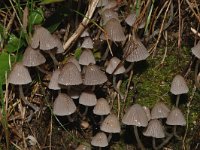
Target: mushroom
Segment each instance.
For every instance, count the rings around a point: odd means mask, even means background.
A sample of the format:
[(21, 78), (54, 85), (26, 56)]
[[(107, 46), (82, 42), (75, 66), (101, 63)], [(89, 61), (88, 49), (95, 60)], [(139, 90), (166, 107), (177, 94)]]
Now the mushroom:
[(126, 38), (124, 34), (123, 29), (120, 23), (117, 19), (113, 18), (108, 21), (107, 22), (104, 27), (104, 29), (108, 37), (111, 41), (118, 42), (125, 41)]
[(152, 107), (151, 114), (151, 119), (152, 119), (167, 118), (168, 114), (169, 114), (170, 110), (163, 102), (158, 102), (158, 104), (157, 102), (153, 108)]
[(81, 72), (81, 67), (79, 63), (75, 57), (73, 56), (72, 56), (68, 58), (67, 62), (71, 62), (75, 64), (78, 70)]
[(32, 80), (28, 70), (22, 63), (23, 62), (19, 62), (15, 64), (10, 73), (8, 77), (8, 83), (15, 85), (18, 85), (19, 87), (20, 98), (24, 101), (24, 103), (30, 107), (34, 110), (36, 111), (34, 112), (38, 111), (39, 108), (30, 103), (25, 97), (24, 94), (22, 85), (28, 84), (32, 82)]
[(46, 62), (46, 58), (40, 53), (40, 50), (36, 49), (35, 51), (32, 47), (28, 46), (25, 51), (23, 55), (23, 57), (22, 62), (24, 66), (29, 67), (37, 67), (37, 69), (46, 74), (48, 74), (48, 72), (44, 70), (40, 67), (38, 66), (45, 63)]
[(91, 63), (92, 64), (96, 64), (95, 58), (91, 50), (90, 49), (87, 49), (83, 50), (79, 58), (79, 64), (82, 65), (86, 65), (86, 66), (90, 64)]
[(107, 10), (104, 10), (101, 14), (102, 25), (105, 25), (110, 19), (114, 18), (118, 20), (120, 22), (118, 17), (118, 13), (110, 9), (105, 9)]
[(145, 150), (145, 148), (140, 139), (139, 134), (138, 136), (138, 131), (137, 127), (146, 127), (148, 124), (148, 119), (144, 110), (139, 104), (135, 104), (131, 106), (125, 114), (122, 119), (122, 123), (124, 123), (126, 125), (133, 125), (134, 127), (134, 133), (139, 147), (143, 150)]
[(96, 147), (100, 147), (100, 150), (103, 146), (104, 147), (108, 146), (108, 140), (106, 134), (103, 132), (99, 132), (93, 137), (92, 138), (91, 145), (95, 146)]
[(81, 104), (85, 106), (85, 110), (83, 114), (81, 115), (85, 116), (86, 115), (88, 111), (88, 107), (91, 106), (95, 106), (97, 102), (97, 100), (96, 96), (92, 91), (86, 90), (82, 92), (79, 99), (79, 104)]
[(150, 55), (146, 48), (142, 43), (140, 39), (137, 37), (136, 33), (133, 32), (131, 37), (130, 39), (125, 46), (124, 51), (123, 57), (126, 61), (131, 62), (130, 66), (126, 69), (125, 73), (129, 72), (132, 68), (134, 64), (134, 62), (136, 62), (144, 60)]
[(87, 29), (85, 29), (80, 36), (81, 37), (89, 37), (90, 35)]
[(98, 5), (97, 3), (97, 7), (101, 7), (106, 6), (109, 2), (109, 0), (99, 0)]
[(81, 48), (92, 49), (93, 49), (93, 42), (91, 38), (89, 37), (85, 37), (83, 42), (81, 46)]
[(189, 90), (185, 80), (181, 75), (176, 75), (173, 79), (172, 83), (171, 84), (170, 92), (175, 95), (177, 95), (176, 103), (176, 107), (178, 107), (180, 96), (182, 94), (188, 93)]
[(114, 89), (118, 92), (116, 93), (119, 93), (122, 99), (124, 97), (123, 95), (117, 87), (116, 80), (116, 75), (121, 74), (123, 74), (125, 72), (125, 68), (124, 67), (121, 63), (121, 60), (116, 57), (112, 57), (109, 62), (107, 66), (106, 71), (108, 74), (112, 74), (113, 76), (113, 85)]
[(87, 143), (83, 143), (79, 145), (76, 149), (77, 150), (91, 150), (91, 145)]
[(59, 116), (67, 116), (69, 121), (71, 122), (74, 120), (69, 116), (72, 114), (76, 111), (76, 106), (73, 101), (68, 95), (63, 93), (59, 93), (57, 97), (54, 102), (53, 107), (53, 114)]
[(164, 138), (165, 136), (164, 130), (162, 125), (160, 121), (156, 119), (154, 119), (152, 120), (148, 123), (148, 125), (146, 129), (143, 133), (144, 136), (148, 136), (149, 138), (149, 136), (153, 138), (152, 142), (153, 144), (153, 148), (155, 149), (159, 149), (156, 147), (155, 138)]
[[(137, 18), (136, 13), (134, 12), (132, 13), (131, 13), (126, 17), (125, 21), (128, 25), (132, 27), (135, 22)], [(141, 29), (145, 27), (145, 18), (140, 24), (138, 28)]]
[(48, 87), (49, 89), (56, 90), (60, 90), (61, 88), (59, 84), (58, 83), (58, 79), (60, 74), (60, 70), (58, 69), (56, 69), (52, 74)]
[(105, 132), (109, 133), (108, 140), (109, 141), (110, 141), (112, 137), (112, 133), (120, 133), (121, 129), (120, 124), (118, 118), (113, 114), (111, 114), (107, 116), (102, 123), (100, 127), (100, 130)]
[(144, 106), (142, 106), (145, 112), (149, 122), (150, 119), (151, 121), (151, 116), (150, 109), (148, 107)]

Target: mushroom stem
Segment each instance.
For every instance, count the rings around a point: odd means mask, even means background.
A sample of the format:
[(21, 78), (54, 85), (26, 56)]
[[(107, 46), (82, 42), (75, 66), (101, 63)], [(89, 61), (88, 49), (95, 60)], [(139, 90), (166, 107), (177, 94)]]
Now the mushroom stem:
[[(105, 61), (108, 55), (110, 50), (108, 45), (106, 49), (106, 50), (104, 54), (105, 55), (103, 55), (101, 60), (104, 61)], [(112, 41), (109, 41), (110, 47), (112, 45)]]
[(152, 141), (153, 149), (157, 150), (155, 149), (157, 149), (156, 144), (155, 138), (153, 136)]
[(74, 117), (73, 119), (70, 115), (67, 115), (67, 119), (68, 117), (69, 122), (73, 122), (74, 121)]
[(36, 66), (37, 69), (41, 72), (45, 74), (48, 74), (51, 73), (43, 69), (39, 66)]
[(55, 69), (57, 65), (58, 67), (59, 63), (56, 58), (55, 55), (52, 55), (54, 54), (50, 51), (48, 52), (53, 61)]
[(23, 89), (21, 84), (20, 86), (19, 84), (19, 89), (20, 97), (23, 101), (25, 104), (26, 105), (28, 105), (30, 107), (34, 110), (35, 110), (35, 112), (39, 111), (39, 108), (36, 106), (35, 106), (27, 100), (26, 99), (24, 95)]
[(163, 146), (167, 144), (171, 139), (173, 136), (173, 134), (170, 134), (159, 146), (155, 147), (153, 147), (155, 150), (163, 148)]
[(173, 128), (173, 135), (179, 140), (181, 140), (181, 137), (177, 135), (176, 130), (176, 126), (177, 128), (176, 124)]
[(177, 95), (176, 102), (176, 107), (178, 107), (179, 102), (180, 98), (180, 95)]
[(108, 138), (108, 144), (112, 138), (112, 133), (109, 133)]
[(116, 80), (116, 75), (113, 75), (113, 87), (116, 92), (120, 95), (121, 99), (125, 98), (124, 97), (124, 96), (117, 87)]
[(198, 59), (195, 66), (195, 85), (197, 88), (200, 87), (199, 83), (197, 79), (199, 66), (200, 62), (200, 60)]
[(85, 106), (85, 110), (83, 114), (82, 115), (82, 116), (86, 116), (86, 115), (88, 111), (88, 106)]
[(134, 62), (132, 62), (125, 71), (124, 74), (128, 73), (133, 67), (134, 66)]
[(137, 126), (134, 125), (134, 132), (136, 139), (137, 142), (139, 147), (140, 147), (141, 150), (145, 150), (145, 148), (140, 139), (138, 132)]

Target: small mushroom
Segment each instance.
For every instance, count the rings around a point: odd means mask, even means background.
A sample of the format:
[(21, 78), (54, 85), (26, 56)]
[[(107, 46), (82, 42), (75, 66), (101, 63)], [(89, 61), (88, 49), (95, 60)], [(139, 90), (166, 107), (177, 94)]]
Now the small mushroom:
[(92, 49), (93, 49), (93, 42), (91, 38), (89, 37), (85, 37), (83, 42), (81, 46), (81, 48)]
[(91, 50), (90, 49), (87, 49), (83, 50), (83, 51), (80, 56), (79, 59), (79, 64), (82, 65), (86, 65), (86, 66), (90, 64), (91, 63), (92, 64), (96, 64), (95, 58)]
[(158, 102), (158, 104), (157, 102), (153, 108), (152, 107), (151, 114), (151, 119), (152, 119), (167, 118), (168, 114), (169, 114), (170, 110), (163, 102)]
[(108, 146), (108, 140), (106, 134), (103, 132), (99, 132), (92, 138), (91, 145), (92, 145), (96, 147), (100, 147), (99, 148)]

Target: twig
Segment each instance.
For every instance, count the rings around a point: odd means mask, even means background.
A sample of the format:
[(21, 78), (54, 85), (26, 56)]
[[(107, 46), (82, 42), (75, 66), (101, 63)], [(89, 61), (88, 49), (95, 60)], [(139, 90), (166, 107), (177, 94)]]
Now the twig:
[(196, 35), (200, 37), (200, 33), (195, 29), (191, 27), (191, 31)]
[(182, 21), (181, 12), (181, 5), (180, 0), (178, 0), (178, 6), (179, 20), (179, 24), (178, 37), (178, 49), (180, 53), (181, 44), (182, 38), (181, 39), (182, 31), (182, 23), (181, 19)]
[(87, 26), (90, 21), (90, 19), (91, 19), (96, 8), (97, 4), (99, 0), (92, 0), (88, 7), (88, 9), (84, 18), (80, 24), (79, 25), (75, 32), (73, 34), (64, 45), (63, 47), (67, 53), (69, 47), (73, 44), (73, 43), (81, 34), (84, 30), (86, 26)]
[(196, 13), (191, 4), (188, 0), (186, 0), (187, 4), (188, 4), (190, 9), (191, 9), (199, 23), (200, 23), (200, 18), (199, 14)]

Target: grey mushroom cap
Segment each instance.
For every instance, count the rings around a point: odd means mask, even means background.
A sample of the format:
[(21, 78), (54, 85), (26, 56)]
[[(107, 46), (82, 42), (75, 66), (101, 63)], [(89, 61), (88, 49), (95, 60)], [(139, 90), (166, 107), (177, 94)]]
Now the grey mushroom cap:
[(32, 80), (28, 70), (22, 63), (23, 62), (19, 62), (15, 64), (10, 73), (8, 77), (8, 83), (10, 83), (16, 85), (22, 85), (27, 84), (31, 82), (32, 82)]
[(89, 63), (96, 64), (95, 58), (91, 50), (90, 49), (87, 49), (83, 50), (79, 58), (79, 64), (84, 65), (88, 65), (91, 64)]
[(116, 42), (125, 41), (126, 38), (122, 27), (120, 23), (117, 19), (113, 18), (108, 21), (107, 22), (104, 27), (104, 29), (107, 34), (109, 39)]
[(59, 94), (55, 100), (53, 106), (53, 113), (56, 115), (61, 116), (70, 115), (76, 111), (76, 107), (73, 101), (68, 95), (63, 93), (59, 93)]
[(24, 66), (31, 67), (39, 66), (40, 65), (45, 63), (46, 62), (46, 58), (41, 54), (39, 50), (35, 50), (33, 49), (29, 46), (28, 46), (25, 51), (23, 55), (23, 59), (22, 61)]
[(77, 85), (82, 84), (82, 79), (81, 74), (75, 64), (71, 62), (68, 62), (62, 69), (59, 76), (58, 81), (59, 84), (67, 86), (70, 85)]
[(55, 36), (53, 36), (56, 43), (56, 49), (57, 47), (56, 52), (58, 54), (64, 53), (63, 52), (65, 51), (63, 47), (63, 45), (59, 38), (58, 37), (54, 35)]
[(134, 125), (140, 127), (146, 127), (148, 124), (148, 119), (146, 114), (143, 108), (143, 107), (138, 104), (135, 104), (131, 106), (125, 114), (122, 119), (122, 122), (127, 125)]
[(31, 43), (31, 47), (35, 49), (38, 48), (42, 50), (51, 50), (57, 46), (57, 44), (54, 37), (51, 34), (48, 30), (43, 27), (39, 26), (38, 28), (37, 26), (33, 35)]
[(103, 132), (99, 132), (92, 138), (91, 145), (98, 147), (104, 147), (108, 146), (108, 140), (106, 134)]
[(150, 121), (146, 129), (143, 133), (143, 135), (152, 137), (157, 138), (164, 138), (165, 136), (164, 130), (162, 125), (160, 121), (156, 119), (154, 119)]
[(81, 72), (81, 67), (79, 63), (75, 57), (73, 56), (69, 57), (70, 58), (66, 61), (68, 62), (71, 62), (75, 64), (78, 70)]
[(104, 10), (101, 14), (102, 21), (102, 25), (105, 25), (110, 19), (114, 18), (118, 20), (120, 22), (118, 18), (118, 13), (110, 9), (108, 9)]
[(196, 46), (195, 44), (195, 46), (191, 48), (193, 56), (194, 54), (196, 58), (197, 57), (199, 60), (200, 58), (200, 42), (199, 40)]
[(58, 83), (58, 79), (60, 74), (60, 70), (58, 69), (56, 69), (52, 74), (48, 87), (49, 89), (56, 90), (60, 90), (61, 88), (59, 84)]
[(121, 129), (119, 120), (118, 119), (114, 114), (111, 114), (107, 116), (102, 123), (100, 127), (101, 131), (103, 131), (109, 133), (120, 133)]
[(140, 40), (141, 39), (136, 38), (133, 36), (127, 43), (124, 49), (124, 55), (123, 57), (127, 60), (125, 61), (132, 62), (136, 62), (144, 60), (150, 55), (146, 48), (142, 43)]
[(167, 118), (168, 114), (169, 114), (170, 110), (163, 102), (158, 102), (158, 104), (157, 102), (153, 108), (152, 107), (151, 114), (151, 118), (154, 119), (163, 118)]
[(85, 37), (83, 42), (81, 46), (81, 48), (84, 48), (93, 49), (93, 42), (91, 38), (89, 37)]
[(111, 109), (109, 105), (107, 100), (103, 98), (99, 98), (97, 101), (97, 102), (93, 110), (93, 113), (97, 115), (108, 115), (110, 113), (110, 109)]
[[(106, 71), (108, 74), (112, 74), (113, 73), (115, 75), (124, 73), (125, 71), (124, 65), (120, 65), (117, 69), (116, 68), (118, 66), (121, 61), (121, 60), (116, 57), (112, 57), (108, 64), (107, 69), (106, 67)], [(116, 71), (114, 70), (116, 69)]]
[(89, 64), (86, 68), (85, 70), (85, 74), (83, 84), (86, 85), (97, 85), (105, 83), (107, 81), (107, 77), (104, 72), (103, 72), (98, 68), (99, 67), (93, 64)]
[(171, 84), (170, 92), (175, 95), (178, 95), (188, 93), (189, 89), (185, 80), (181, 75), (176, 75), (173, 80)]
[(136, 17), (136, 13), (130, 13), (125, 20), (126, 23), (130, 26), (131, 26), (135, 23), (137, 15)]
[(93, 93), (95, 92), (89, 91), (83, 91), (80, 96), (79, 101), (80, 104), (87, 106), (95, 106), (97, 102), (97, 99), (95, 94)]
[(109, 2), (109, 0), (99, 0), (98, 5), (97, 3), (97, 7), (101, 7), (106, 6)]
[(77, 150), (91, 150), (91, 145), (87, 143), (82, 143), (84, 144), (80, 144), (76, 149)]
[(90, 35), (87, 29), (83, 31), (80, 37), (86, 37), (90, 36)]
[(149, 122), (150, 119), (151, 121), (151, 116), (150, 109), (148, 107), (144, 106), (143, 107), (143, 108), (145, 112)]
[(185, 126), (186, 125), (186, 121), (183, 114), (179, 108), (176, 107), (172, 109), (167, 118), (166, 124), (171, 125), (178, 125)]

